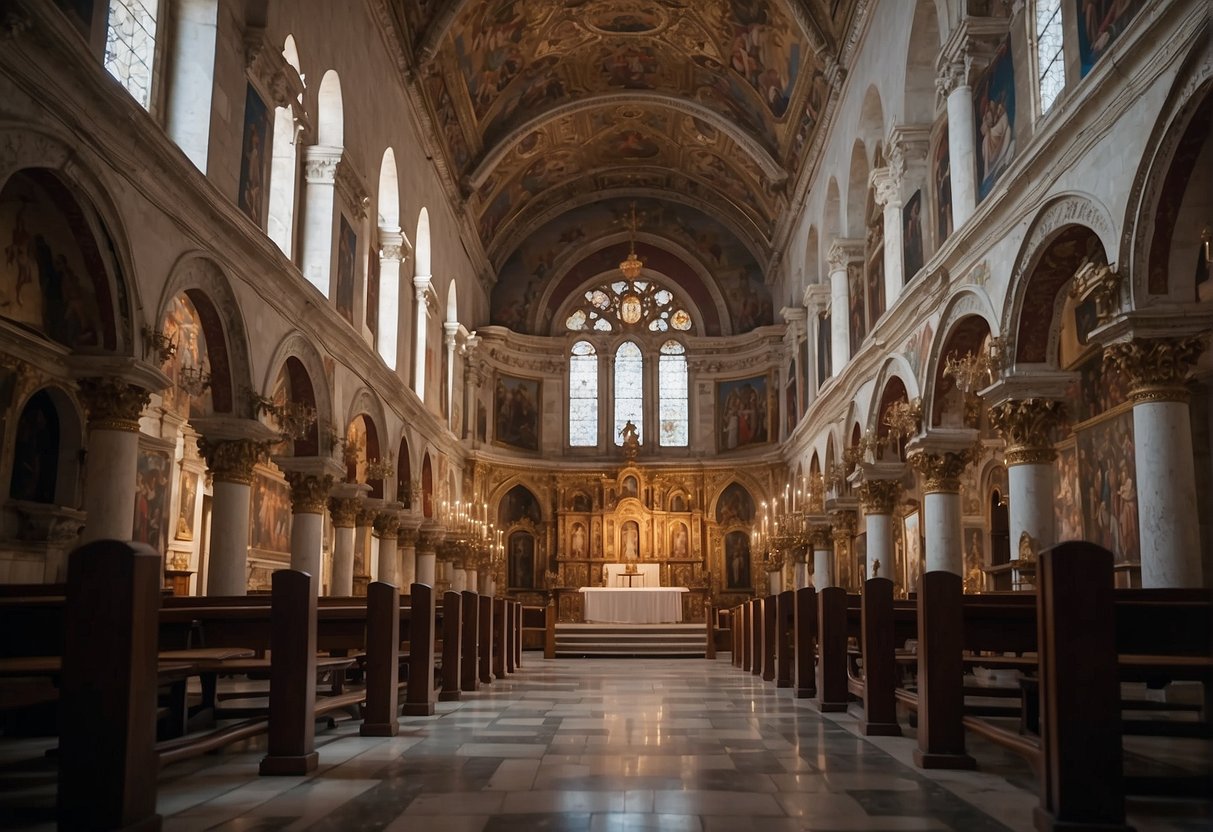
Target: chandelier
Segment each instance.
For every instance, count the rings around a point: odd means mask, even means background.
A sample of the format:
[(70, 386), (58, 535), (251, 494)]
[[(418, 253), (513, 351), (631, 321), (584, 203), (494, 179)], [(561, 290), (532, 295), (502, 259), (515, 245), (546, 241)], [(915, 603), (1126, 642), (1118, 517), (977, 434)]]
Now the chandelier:
[(635, 205), (633, 202), (628, 224), (629, 228), (629, 253), (627, 258), (619, 264), (620, 271), (627, 280), (632, 281), (639, 277), (643, 268), (643, 261), (639, 259), (635, 251), (635, 235), (638, 224)]
[(206, 370), (200, 367), (183, 367), (178, 371), (177, 387), (191, 397), (196, 398), (202, 395), (211, 384), (211, 376)]

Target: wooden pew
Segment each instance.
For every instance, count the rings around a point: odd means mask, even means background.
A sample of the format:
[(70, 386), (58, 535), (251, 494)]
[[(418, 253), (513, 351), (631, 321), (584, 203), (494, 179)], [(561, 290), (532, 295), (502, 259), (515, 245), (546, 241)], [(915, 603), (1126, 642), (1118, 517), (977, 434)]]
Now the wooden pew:
[(847, 709), (849, 693), (847, 679), (847, 593), (842, 587), (827, 587), (817, 593), (818, 621), (818, 656), (816, 690), (819, 709), (823, 712), (841, 712)]
[(507, 654), (513, 652), (510, 648), (512, 637), (507, 620), (509, 616), (508, 609), (508, 603), (503, 599), (491, 598), (493, 632), (492, 653), (492, 673), (497, 678), (505, 678), (507, 671), (507, 658)]
[(778, 594), (776, 601), (776, 622), (775, 667), (776, 686), (780, 688), (792, 687), (793, 662), (794, 656), (795, 593), (790, 589)]
[[(435, 686), (434, 679), (435, 655), (434, 640), (436, 620), (436, 607), (433, 588), (427, 584), (413, 583), (410, 590), (409, 600), (411, 611), (408, 636), (409, 646), (409, 671), (407, 692), (403, 712), (407, 716), (429, 716), (435, 713)], [(444, 626), (448, 617), (457, 617), (445, 611), (442, 619)]]
[(814, 698), (816, 694), (816, 685), (817, 619), (817, 592), (812, 586), (795, 590), (794, 619), (793, 625), (794, 637), (794, 694), (796, 698)]
[(757, 598), (748, 602), (750, 626), (750, 637), (747, 669), (754, 675), (761, 675), (764, 652), (763, 645), (763, 628), (764, 622), (763, 599)]
[(495, 644), (494, 639), (494, 606), (493, 599), (488, 596), (479, 596), (478, 600), (479, 608), (478, 651), (478, 660), (479, 681), (484, 684), (490, 684), (494, 679), (493, 668)]
[(466, 626), (470, 613), (464, 608), (463, 597), (460, 592), (448, 591), (443, 596), (441, 687), (438, 697), (440, 701), (457, 701), (461, 698), (462, 680), (464, 673), (462, 653)]
[(462, 613), (462, 637), (460, 641), (459, 674), (458, 689), (462, 691), (473, 692), (478, 690), (481, 679), (477, 671), (479, 652), (488, 648), (483, 642), (482, 621), (483, 609), (482, 598), (472, 591), (462, 591), (461, 595)]
[(762, 599), (762, 654), (761, 677), (764, 681), (774, 681), (776, 676), (776, 647), (779, 636), (778, 625), (777, 596), (770, 595)]

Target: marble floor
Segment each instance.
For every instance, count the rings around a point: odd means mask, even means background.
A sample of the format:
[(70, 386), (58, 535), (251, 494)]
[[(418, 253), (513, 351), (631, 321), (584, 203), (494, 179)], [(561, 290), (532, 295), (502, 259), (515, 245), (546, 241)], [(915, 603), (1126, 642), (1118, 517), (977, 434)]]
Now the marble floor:
[[(166, 769), (160, 777), (159, 804), (166, 830), (423, 830), (427, 832), (508, 832), (514, 830), (655, 830), (709, 832), (808, 830), (1028, 830), (1036, 801), (1035, 780), (1026, 764), (985, 744), (972, 748), (986, 772), (924, 772), (911, 765), (912, 738), (865, 738), (858, 735), (856, 712), (827, 715), (722, 660), (544, 660), (528, 653), (522, 671), (453, 703), (440, 703), (434, 718), (402, 718), (400, 736), (390, 739), (360, 738), (355, 723), (346, 721), (316, 737), (321, 766), (312, 777), (257, 777), (263, 744), (254, 741)], [(1138, 829), (1208, 829), (1205, 808), (1134, 820)], [(12, 783), (0, 793), (0, 827), (45, 828), (37, 814), (9, 813)], [(31, 769), (26, 796), (40, 790), (53, 802), (53, 784)], [(11, 775), (12, 748), (0, 761)]]

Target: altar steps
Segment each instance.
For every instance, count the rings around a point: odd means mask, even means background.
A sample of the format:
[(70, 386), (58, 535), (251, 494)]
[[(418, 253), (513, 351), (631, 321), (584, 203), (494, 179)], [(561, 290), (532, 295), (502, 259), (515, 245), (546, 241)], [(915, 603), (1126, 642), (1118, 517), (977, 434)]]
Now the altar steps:
[(704, 624), (584, 624), (563, 623), (555, 625), (556, 656), (561, 658), (632, 657), (659, 658), (704, 658), (706, 653), (706, 630)]

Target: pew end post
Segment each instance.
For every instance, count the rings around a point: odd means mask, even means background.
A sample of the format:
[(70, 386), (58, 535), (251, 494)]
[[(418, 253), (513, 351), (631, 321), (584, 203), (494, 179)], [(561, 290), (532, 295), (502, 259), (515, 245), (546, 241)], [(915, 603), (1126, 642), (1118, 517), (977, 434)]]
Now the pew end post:
[(366, 703), (363, 723), (360, 729), (360, 736), (391, 737), (398, 734), (399, 687), (398, 683), (400, 631), (399, 590), (394, 584), (376, 581), (369, 584), (367, 599), (367, 626)]
[(273, 572), (271, 610), (271, 652), (268, 739), (267, 753), (259, 765), (259, 774), (271, 776), (295, 776), (310, 773), (317, 768), (319, 755), (314, 746), (315, 726), (317, 624), (317, 601), (311, 574), (296, 570), (284, 569)]
[(409, 676), (403, 713), (408, 716), (432, 716), (435, 712), (434, 657), (434, 637), (436, 614), (434, 592), (431, 586), (414, 582), (410, 587), (409, 656)]
[(825, 587), (817, 594), (818, 608), (818, 637), (819, 659), (817, 669), (817, 689), (818, 707), (823, 712), (844, 712), (848, 709), (849, 694), (846, 669), (847, 651), (847, 591), (840, 587)]
[(815, 587), (804, 587), (795, 591), (794, 625), (794, 697), (800, 699), (816, 697), (816, 675), (815, 656), (817, 636), (817, 601)]
[(918, 591), (917, 610), (919, 640), (918, 649), (918, 745), (913, 754), (915, 764), (921, 768), (970, 770), (976, 767), (975, 759), (966, 752), (963, 718), (964, 708), (963, 673), (963, 584), (960, 576), (947, 571), (931, 571), (923, 574)]
[[(475, 618), (478, 614), (478, 606), (473, 603), (464, 605), (461, 592), (448, 591), (443, 594), (441, 688), (438, 694), (438, 701), (460, 701), (464, 672), (463, 663), (466, 653), (463, 642), (466, 633), (470, 630), (474, 642), (475, 634)], [(469, 651), (474, 663), (475, 650)], [(469, 616), (472, 620), (471, 627), (467, 626)]]
[(556, 628), (557, 612), (555, 599), (553, 596), (549, 601), (545, 609), (545, 626), (544, 659), (554, 659), (556, 656)]
[(861, 648), (863, 660), (864, 690), (864, 718), (859, 726), (865, 736), (902, 736), (902, 731), (897, 719), (895, 691), (897, 676), (894, 636), (893, 581), (883, 577), (873, 577), (865, 582), (861, 603)]
[(793, 684), (792, 676), (793, 670), (794, 604), (795, 595), (793, 590), (784, 590), (778, 594), (775, 602), (776, 612), (775, 676), (777, 688), (791, 688)]

